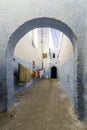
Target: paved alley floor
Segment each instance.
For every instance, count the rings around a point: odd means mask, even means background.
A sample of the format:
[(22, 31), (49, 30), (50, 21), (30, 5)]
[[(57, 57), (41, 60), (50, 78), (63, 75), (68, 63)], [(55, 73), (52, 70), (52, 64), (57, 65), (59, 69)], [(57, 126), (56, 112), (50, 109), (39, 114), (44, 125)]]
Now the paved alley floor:
[(60, 84), (57, 80), (53, 79), (49, 80), (45, 79), (43, 80), (38, 82), (25, 90), (17, 95), (16, 94), (15, 100), (15, 104), (14, 106), (8, 113), (0, 114), (0, 130), (87, 130), (87, 128), (83, 123), (78, 120), (70, 101), (69, 100), (63, 90)]

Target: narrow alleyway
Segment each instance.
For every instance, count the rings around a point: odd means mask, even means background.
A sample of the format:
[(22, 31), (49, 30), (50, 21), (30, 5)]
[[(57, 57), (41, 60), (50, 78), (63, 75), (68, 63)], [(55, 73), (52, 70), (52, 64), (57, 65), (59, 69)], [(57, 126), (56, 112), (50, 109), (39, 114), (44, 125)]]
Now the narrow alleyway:
[(45, 79), (43, 80), (38, 82), (22, 92), (15, 97), (15, 104), (13, 108), (7, 113), (1, 114), (0, 121), (0, 130), (87, 130), (87, 129), (83, 123), (78, 120), (76, 115), (70, 102), (63, 90), (60, 84), (57, 80), (53, 79), (49, 80)]

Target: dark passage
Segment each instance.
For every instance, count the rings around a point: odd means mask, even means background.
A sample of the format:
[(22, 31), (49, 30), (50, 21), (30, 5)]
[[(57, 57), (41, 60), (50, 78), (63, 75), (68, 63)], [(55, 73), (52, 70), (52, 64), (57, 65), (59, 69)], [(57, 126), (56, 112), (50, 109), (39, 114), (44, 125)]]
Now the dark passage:
[(51, 78), (57, 78), (57, 69), (54, 65), (51, 69)]

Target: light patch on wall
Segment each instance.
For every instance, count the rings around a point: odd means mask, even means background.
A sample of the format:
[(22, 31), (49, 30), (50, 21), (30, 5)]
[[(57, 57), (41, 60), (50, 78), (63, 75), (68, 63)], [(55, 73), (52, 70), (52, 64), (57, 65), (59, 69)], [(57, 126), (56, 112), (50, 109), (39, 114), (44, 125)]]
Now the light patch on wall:
[(29, 32), (30, 37), (31, 35), (32, 42), (32, 46), (38, 48), (38, 28), (35, 29)]
[(51, 31), (51, 29), (49, 29), (49, 48), (52, 49), (54, 48), (52, 36)]
[(34, 43), (37, 48), (38, 48), (38, 29), (34, 29)]

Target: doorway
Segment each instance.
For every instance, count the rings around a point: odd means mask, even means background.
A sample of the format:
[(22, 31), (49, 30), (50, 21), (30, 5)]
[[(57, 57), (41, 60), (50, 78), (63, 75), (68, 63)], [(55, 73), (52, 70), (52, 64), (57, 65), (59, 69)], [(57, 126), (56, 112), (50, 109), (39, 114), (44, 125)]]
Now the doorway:
[(56, 79), (57, 77), (57, 69), (54, 65), (51, 69), (51, 78), (52, 78)]

